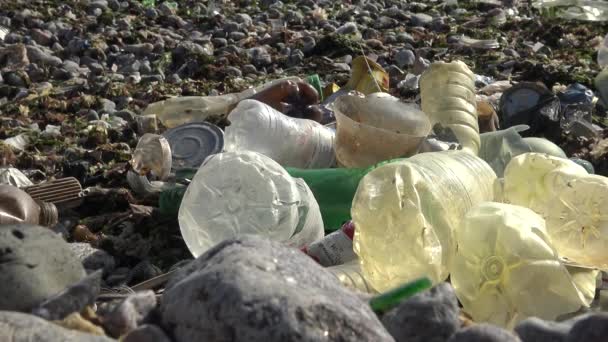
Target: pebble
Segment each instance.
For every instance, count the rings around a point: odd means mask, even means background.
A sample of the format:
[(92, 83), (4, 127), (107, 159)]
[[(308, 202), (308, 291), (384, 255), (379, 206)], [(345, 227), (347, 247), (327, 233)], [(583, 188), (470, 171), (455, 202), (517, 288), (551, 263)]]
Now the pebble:
[(259, 67), (262, 66), (267, 66), (271, 64), (272, 63), (272, 59), (271, 54), (269, 54), (266, 48), (262, 47), (255, 47), (248, 50), (248, 54), (250, 59), (252, 63), (253, 64)]
[(353, 293), (341, 286), (336, 278), (298, 250), (255, 236), (246, 236), (239, 239), (222, 242), (186, 266), (178, 270), (167, 286), (161, 301), (161, 312), (163, 325), (174, 337), (177, 342), (188, 341), (287, 341), (291, 340), (312, 341), (393, 341), (366, 303)]
[(421, 342), (446, 341), (457, 331), (460, 325), (458, 303), (453, 287), (448, 283), (441, 283), (430, 290), (414, 296), (402, 302), (399, 306), (385, 314), (382, 318), (382, 322), (397, 342)]
[[(0, 260), (4, 261), (0, 265), (0, 310), (28, 311), (50, 297), (58, 293), (85, 276), (84, 268), (63, 239), (48, 229), (38, 226), (22, 224), (20, 225), (3, 225), (0, 229)], [(36, 286), (23, 286), (23, 284), (36, 284)]]
[(521, 342), (520, 338), (509, 331), (493, 325), (483, 323), (481, 324), (475, 324), (458, 331), (449, 338), (446, 342)]
[(570, 320), (562, 322), (546, 321), (533, 316), (522, 321), (515, 327), (515, 331), (523, 342), (565, 342), (569, 332), (576, 320)]
[(415, 60), (415, 55), (413, 51), (406, 49), (402, 50), (400, 50), (395, 56), (395, 61), (396, 63), (400, 68), (412, 66), (414, 64)]
[(357, 27), (357, 23), (349, 22), (337, 28), (335, 32), (338, 34), (345, 35), (358, 33), (359, 31)]
[(122, 342), (171, 342), (171, 339), (166, 335), (162, 329), (155, 325), (144, 324), (128, 333), (123, 339), (122, 337)]
[[(115, 267), (115, 261), (113, 256), (103, 250), (94, 248), (88, 243), (69, 243), (69, 247), (79, 260), (80, 260), (84, 267), (89, 273), (98, 270), (102, 270), (104, 274), (109, 274)], [(88, 110), (86, 116), (89, 121), (94, 120), (99, 120), (99, 117), (96, 111), (92, 110)]]
[(599, 312), (586, 315), (580, 318), (575, 322), (564, 342), (602, 341), (608, 341), (608, 313), (604, 312)]
[(411, 24), (414, 26), (426, 26), (430, 25), (433, 20), (433, 17), (427, 14), (423, 13), (416, 13), (412, 15), (411, 20)]
[(0, 336), (7, 338), (6, 341), (15, 342), (29, 342), (33, 341), (48, 342), (60, 341), (65, 342), (116, 342), (115, 340), (104, 336), (98, 336), (64, 328), (35, 316), (17, 312), (5, 311), (0, 311)]
[(156, 306), (157, 304), (156, 296), (154, 291), (146, 290), (128, 296), (123, 302), (116, 306), (114, 310), (104, 316), (103, 323), (106, 330), (111, 336), (118, 337), (128, 333), (141, 325)]

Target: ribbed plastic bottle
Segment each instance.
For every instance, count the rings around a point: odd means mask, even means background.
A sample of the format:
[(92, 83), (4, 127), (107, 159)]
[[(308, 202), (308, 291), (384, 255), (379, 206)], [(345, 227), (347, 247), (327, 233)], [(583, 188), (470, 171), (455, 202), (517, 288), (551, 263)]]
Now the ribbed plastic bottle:
[(236, 151), (217, 154), (208, 157), (200, 167), (186, 191), (179, 210), (178, 219), (183, 238), (191, 253), (197, 257), (219, 242), (246, 234), (257, 234), (299, 248), (323, 238), (323, 224), (318, 205), (304, 180), (293, 178), (276, 162), (262, 154), (250, 151)]
[(228, 120), (232, 123), (225, 130), (225, 151), (249, 150), (261, 153), (271, 158), (281, 165), (302, 168), (328, 168), (335, 165), (334, 146), (334, 132), (312, 120), (292, 118), (281, 113), (266, 104), (255, 100), (242, 100), (229, 115)]
[(466, 212), (478, 203), (493, 199), (493, 184), (497, 176), (486, 162), (466, 151), (442, 151), (418, 154), (410, 158), (386, 163), (369, 172), (361, 181), (353, 201), (352, 216), (356, 226), (354, 248), (360, 259), (365, 277), (377, 291), (383, 291), (421, 277), (427, 277), (434, 283), (446, 280), (449, 262), (456, 248), (453, 241), (453, 232)]
[(464, 149), (476, 155), (480, 147), (480, 141), (475, 92), (475, 76), (467, 66), (461, 60), (449, 63), (441, 62), (434, 62), (422, 75), (420, 79), (421, 103), (422, 110), (429, 116), (432, 125), (438, 124), (451, 129)]
[(155, 114), (162, 123), (168, 128), (172, 128), (190, 122), (201, 122), (213, 118), (220, 119), (226, 117), (235, 106), (242, 100), (248, 98), (273, 86), (281, 82), (288, 81), (301, 82), (302, 80), (298, 77), (290, 77), (272, 81), (258, 87), (248, 89), (239, 93), (232, 93), (216, 96), (188, 96), (172, 98), (150, 104), (145, 110), (143, 115), (148, 115)]

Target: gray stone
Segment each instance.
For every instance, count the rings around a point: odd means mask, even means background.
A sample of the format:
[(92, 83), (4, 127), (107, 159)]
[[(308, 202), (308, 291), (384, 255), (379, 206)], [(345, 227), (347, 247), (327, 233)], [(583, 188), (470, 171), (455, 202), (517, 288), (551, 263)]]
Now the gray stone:
[(231, 32), (229, 35), (229, 37), (235, 41), (239, 41), (247, 37), (247, 36), (245, 33), (236, 31), (235, 32)]
[(62, 64), (62, 60), (58, 57), (52, 55), (51, 51), (46, 51), (39, 47), (33, 46), (26, 46), (28, 59), (30, 60), (30, 62), (36, 63), (49, 66), (53, 66), (58, 67)]
[(255, 47), (248, 50), (248, 54), (250, 59), (252, 63), (253, 64), (257, 66), (266, 66), (271, 64), (272, 62), (272, 58), (270, 54), (271, 53), (268, 53), (267, 49), (263, 47)]
[(405, 67), (406, 66), (411, 66), (414, 64), (415, 60), (415, 56), (414, 52), (410, 50), (404, 49), (405, 50), (400, 50), (395, 56), (395, 61), (397, 65), (401, 68)]
[(6, 84), (11, 86), (18, 87), (27, 87), (27, 84), (25, 80), (18, 73), (14, 72), (8, 72), (3, 75), (4, 81)]
[(348, 35), (349, 34), (354, 34), (358, 32), (357, 24), (352, 22), (349, 22), (337, 28), (335, 32), (338, 34)]
[(0, 334), (2, 341), (19, 342), (54, 342), (58, 341), (67, 342), (117, 342), (114, 340), (104, 336), (99, 336), (88, 334), (74, 330), (69, 330), (35, 316), (17, 312), (5, 311), (0, 311)]
[(232, 32), (239, 31), (240, 29), (240, 24), (237, 24), (239, 23), (228, 21), (230, 22), (226, 22), (223, 26), (223, 30), (227, 33), (229, 34)]
[(151, 83), (156, 82), (160, 83), (164, 82), (164, 76), (160, 74), (153, 74), (151, 75), (146, 75), (141, 78), (141, 82), (144, 83)]
[(457, 331), (447, 342), (522, 342), (517, 336), (510, 332), (497, 326), (483, 323), (484, 324), (476, 324)]
[(119, 11), (121, 7), (121, 5), (119, 1), (117, 0), (108, 0), (108, 7), (114, 11)]
[(458, 301), (451, 285), (445, 282), (436, 286), (429, 291), (425, 291), (410, 298), (401, 303), (398, 307), (386, 313), (382, 318), (382, 322), (397, 342), (436, 342), (445, 341), (458, 330), (460, 325)]
[(226, 38), (214, 38), (211, 40), (213, 45), (215, 48), (219, 48), (227, 46), (228, 43)]
[(410, 34), (403, 32), (398, 34), (397, 35), (397, 41), (403, 43), (414, 43), (415, 40), (414, 39)]
[(413, 26), (427, 26), (432, 23), (433, 17), (427, 14), (423, 13), (415, 13), (417, 14), (413, 14), (411, 18), (411, 22)]
[(102, 113), (106, 113), (113, 114), (116, 110), (116, 104), (112, 101), (111, 100), (102, 98), (103, 99), (99, 99), (99, 112)]
[(43, 301), (58, 293), (85, 276), (84, 268), (76, 256), (72, 253), (67, 244), (61, 237), (50, 230), (39, 226), (24, 224), (18, 225), (3, 225), (0, 229), (0, 285), (0, 310), (29, 311)]
[(297, 49), (293, 49), (295, 50), (292, 50), (288, 58), (287, 62), (288, 66), (295, 66), (300, 64), (304, 59), (304, 54), (301, 50)]
[(341, 72), (350, 72), (351, 68), (350, 67), (347, 63), (333, 63), (332, 66), (333, 70), (335, 70)]
[(119, 337), (133, 330), (143, 323), (150, 313), (156, 307), (157, 303), (156, 297), (154, 291), (147, 290), (145, 291), (138, 292), (129, 296), (113, 310), (108, 314), (104, 315), (103, 324), (105, 329), (112, 336)]
[(334, 276), (298, 250), (273, 241), (254, 236), (245, 236), (238, 239), (225, 241), (211, 249), (188, 265), (178, 270), (168, 284), (161, 301), (161, 314), (164, 328), (178, 341), (330, 341), (394, 341), (381, 324), (367, 303), (360, 300), (356, 294), (344, 288)]
[[(158, 8), (159, 10), (162, 15), (168, 16), (175, 15), (176, 13), (176, 8), (167, 4), (166, 2), (162, 2)], [(174, 2), (172, 3), (176, 4), (178, 3)]]
[(225, 66), (225, 71), (228, 76), (237, 77), (241, 77), (242, 75), (242, 71), (237, 68), (233, 66), (227, 66), (226, 68)]
[(515, 331), (523, 342), (565, 342), (568, 334), (575, 322), (574, 320), (570, 320), (562, 322), (546, 321), (535, 317), (531, 317), (519, 322), (515, 329)]
[(252, 25), (253, 23), (252, 17), (247, 14), (243, 13), (238, 13), (236, 14), (235, 14), (234, 18), (237, 22), (241, 24), (245, 27), (248, 27)]
[(152, 8), (147, 8), (145, 11), (145, 16), (150, 19), (156, 19), (159, 15), (158, 11), (156, 9)]
[(75, 312), (81, 312), (86, 306), (95, 304), (95, 301), (100, 293), (102, 272), (96, 271), (78, 282), (70, 286), (65, 290), (43, 302), (38, 307), (33, 310), (33, 314), (48, 320), (60, 320)]
[[(115, 268), (115, 262), (114, 257), (103, 250), (94, 248), (88, 243), (70, 243), (69, 246), (72, 251), (82, 263), (85, 269), (88, 271), (102, 270), (104, 274), (107, 274)], [(90, 120), (99, 120), (99, 116), (95, 110), (89, 110), (86, 117)]]
[(54, 39), (52, 33), (48, 31), (35, 28), (30, 31), (30, 34), (33, 40), (37, 43), (41, 45), (48, 46), (52, 44)]
[(597, 341), (608, 341), (608, 313), (604, 312), (597, 312), (580, 317), (572, 327), (565, 341), (570, 342)]
[(253, 74), (257, 73), (257, 69), (254, 65), (250, 64), (245, 64), (241, 69), (244, 74)]
[(157, 326), (153, 325), (143, 325), (129, 332), (121, 341), (124, 342), (172, 342), (167, 336), (162, 329)]

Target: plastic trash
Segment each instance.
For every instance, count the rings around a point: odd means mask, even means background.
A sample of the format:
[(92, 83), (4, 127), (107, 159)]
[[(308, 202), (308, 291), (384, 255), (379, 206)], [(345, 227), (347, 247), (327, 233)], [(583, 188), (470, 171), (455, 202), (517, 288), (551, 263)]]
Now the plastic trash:
[(579, 265), (604, 269), (608, 268), (608, 235), (605, 230), (608, 225), (608, 213), (604, 210), (608, 195), (608, 178), (602, 176), (589, 174), (583, 167), (570, 160), (537, 153), (528, 153), (513, 158), (505, 170), (503, 192), (505, 202), (530, 208), (545, 219), (548, 234), (560, 256)]
[(231, 112), (228, 118), (231, 123), (225, 130), (225, 151), (232, 151), (249, 150), (261, 153), (273, 159), (281, 165), (302, 168), (327, 168), (335, 165), (334, 144), (334, 133), (317, 122), (311, 120), (291, 118), (256, 100), (244, 100)]
[(428, 278), (424, 277), (415, 280), (383, 293), (377, 295), (371, 298), (369, 302), (370, 306), (378, 315), (389, 311), (399, 305), (401, 302), (418, 293), (431, 288), (432, 283)]
[(357, 259), (357, 255), (354, 253), (353, 246), (353, 240), (355, 229), (354, 223), (350, 221), (342, 225), (341, 229), (329, 234), (322, 239), (300, 249), (324, 267), (340, 265), (351, 261)]
[(174, 188), (174, 184), (167, 182), (154, 180), (150, 180), (146, 175), (140, 175), (132, 170), (128, 170), (126, 178), (129, 185), (132, 190), (137, 194), (142, 196), (146, 196), (160, 193), (163, 191)]
[(81, 205), (85, 196), (80, 182), (75, 177), (65, 177), (33, 185), (22, 187), (22, 190), (32, 197), (35, 201), (52, 204), (56, 207), (59, 212), (69, 209), (75, 208)]
[(6, 27), (0, 25), (0, 41), (3, 41), (6, 36), (10, 31), (10, 29)]
[(461, 145), (466, 150), (476, 155), (480, 146), (478, 119), (476, 108), (475, 85), (475, 76), (467, 66), (461, 60), (449, 63), (439, 62), (431, 64), (427, 70), (423, 73), (420, 79), (421, 101), (422, 110), (428, 115), (433, 126), (437, 123), (452, 130)]
[(340, 96), (333, 105), (337, 120), (337, 125), (335, 153), (339, 164), (345, 167), (354, 168), (368, 167), (384, 160), (415, 154), (420, 144), (431, 128), (428, 118), (416, 105), (403, 103), (397, 98), (385, 93), (375, 93), (365, 97), (350, 95)]
[(13, 137), (8, 138), (4, 140), (4, 144), (8, 145), (19, 151), (22, 151), (26, 149), (30, 142), (30, 138), (29, 137), (26, 133), (22, 133)]
[(343, 168), (329, 169), (301, 169), (287, 168), (287, 172), (294, 178), (300, 178), (304, 180), (312, 192), (319, 205), (325, 226), (325, 231), (330, 232), (340, 228), (344, 222), (350, 220), (350, 210), (360, 181), (370, 169), (347, 169)]
[(179, 210), (178, 219), (182, 235), (191, 253), (197, 257), (219, 242), (245, 234), (258, 234), (300, 248), (323, 238), (323, 224), (318, 206), (309, 188), (303, 180), (293, 178), (276, 162), (262, 154), (250, 151), (236, 151), (211, 155), (200, 167), (186, 191)]
[(142, 135), (147, 133), (156, 134), (158, 130), (157, 118), (155, 114), (151, 114), (149, 115), (139, 115), (135, 117), (137, 128), (137, 132)]
[(496, 49), (500, 48), (500, 45), (496, 39), (492, 39), (482, 40), (471, 38), (463, 35), (463, 36), (458, 37), (457, 42), (458, 45), (464, 47), (483, 50), (487, 50)]
[(158, 201), (160, 214), (166, 217), (177, 217), (181, 203), (187, 189), (187, 186), (179, 185), (175, 185), (175, 186), (161, 191), (159, 195), (159, 199)]
[(230, 112), (240, 101), (251, 97), (267, 89), (285, 82), (290, 81), (294, 83), (303, 82), (299, 77), (290, 77), (272, 81), (258, 87), (248, 89), (240, 93), (234, 93), (217, 96), (189, 96), (172, 98), (150, 104), (145, 110), (143, 114), (146, 115), (156, 114), (157, 118), (162, 122), (165, 127), (172, 128), (186, 123), (195, 122), (202, 122), (208, 120), (220, 121), (227, 116)]
[(139, 140), (130, 163), (136, 173), (142, 176), (146, 175), (150, 172), (161, 180), (166, 180), (171, 171), (172, 163), (171, 149), (167, 140), (163, 136), (147, 133), (142, 136)]
[(600, 0), (536, 0), (531, 4), (535, 7), (541, 10), (541, 13), (565, 19), (581, 20), (586, 21), (604, 21), (608, 20), (608, 3)]
[(51, 227), (58, 223), (58, 211), (54, 204), (34, 200), (29, 194), (22, 190), (11, 185), (0, 185), (0, 225), (7, 224), (11, 224), (26, 223)]
[(595, 170), (593, 164), (588, 161), (583, 159), (577, 158), (570, 158), (570, 160), (581, 166), (590, 174), (595, 174)]
[(499, 105), (501, 121), (501, 127), (506, 128), (517, 125), (524, 124), (530, 126), (530, 130), (526, 131), (527, 136), (535, 135), (542, 132), (548, 135), (559, 137), (560, 131), (560, 118), (561, 104), (559, 98), (542, 84), (527, 82), (521, 82), (506, 90), (501, 96)]
[(493, 199), (493, 186), (496, 176), (488, 164), (479, 158), (465, 151), (445, 151), (419, 154), (410, 158), (386, 163), (369, 172), (361, 181), (353, 201), (352, 215), (356, 228), (354, 242), (355, 251), (361, 260), (363, 272), (370, 283), (377, 291), (384, 291), (420, 277), (427, 277), (435, 283), (445, 280), (448, 275), (448, 263), (454, 253), (453, 232), (466, 212), (476, 204)]
[(528, 208), (500, 203), (486, 202), (473, 207), (466, 215), (456, 230), (455, 237), (458, 248), (450, 268), (450, 278), (458, 298), (466, 312), (477, 322), (487, 322), (512, 329), (516, 323), (526, 318), (535, 316), (547, 320), (554, 320), (560, 315), (576, 311), (591, 303), (579, 290), (565, 266), (559, 261), (558, 256), (545, 229), (545, 222), (541, 217)]
[(172, 163), (172, 169), (176, 171), (192, 169), (196, 170), (208, 156), (222, 151), (224, 147), (224, 132), (217, 126), (207, 122), (202, 122), (198, 123), (189, 123), (175, 127), (164, 132), (163, 135), (167, 140), (171, 151)]
[(339, 280), (341, 284), (350, 289), (356, 291), (373, 294), (377, 293), (365, 278), (362, 271), (358, 258), (352, 261), (341, 265), (332, 266), (325, 269), (332, 274)]
[(351, 91), (355, 91), (367, 95), (380, 92), (388, 92), (390, 79), (389, 75), (379, 64), (364, 56), (359, 56), (352, 61), (351, 74), (348, 83), (325, 98), (323, 104), (328, 105), (332, 103), (341, 96), (346, 95)]
[(479, 129), (480, 133), (491, 132), (496, 131), (499, 127), (499, 119), (497, 114), (492, 104), (487, 101), (483, 101), (477, 100), (477, 105), (476, 103), (478, 117), (478, 121)]
[(5, 184), (12, 185), (18, 187), (22, 187), (26, 186), (33, 185), (30, 179), (25, 175), (18, 169), (10, 167), (0, 168), (0, 184)]

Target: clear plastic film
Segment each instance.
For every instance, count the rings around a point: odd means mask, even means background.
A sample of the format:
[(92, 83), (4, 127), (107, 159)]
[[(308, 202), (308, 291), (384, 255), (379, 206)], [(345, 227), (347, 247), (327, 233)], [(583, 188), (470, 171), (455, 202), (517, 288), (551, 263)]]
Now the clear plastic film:
[(475, 76), (467, 66), (461, 60), (449, 63), (439, 62), (433, 63), (422, 75), (420, 79), (421, 101), (422, 110), (429, 116), (432, 125), (438, 123), (452, 130), (461, 145), (468, 151), (476, 155), (480, 146), (479, 128), (476, 105), (475, 84)]
[(141, 137), (133, 153), (133, 156), (130, 162), (134, 171), (140, 175), (145, 175), (149, 172), (151, 172), (161, 180), (167, 179), (171, 171), (172, 165), (172, 156), (171, 149), (168, 142), (163, 136), (147, 133)]
[(457, 229), (455, 235), (458, 248), (450, 268), (452, 284), (465, 312), (470, 314), (475, 321), (487, 322), (512, 329), (518, 321), (534, 316), (548, 320), (553, 320), (561, 315), (579, 310), (582, 306), (588, 306), (591, 300), (586, 293), (589, 288), (595, 286), (595, 277), (587, 271), (577, 274), (576, 282), (565, 266), (559, 261), (558, 256), (545, 229), (545, 222), (541, 217), (528, 208), (500, 203), (488, 202), (478, 205), (469, 211)]
[(608, 210), (606, 206), (608, 199), (608, 178), (597, 175), (591, 175), (581, 166), (569, 160), (550, 156), (545, 154), (529, 153), (514, 157), (505, 170), (503, 195), (505, 202), (529, 207), (545, 219), (548, 233), (561, 257), (580, 265), (604, 269), (608, 268)]
[(454, 252), (453, 231), (467, 211), (476, 204), (493, 199), (493, 186), (496, 176), (490, 167), (483, 160), (465, 151), (445, 151), (419, 154), (411, 158), (383, 164), (366, 175), (361, 181), (353, 201), (352, 216), (356, 226), (354, 248), (361, 261), (362, 269), (367, 279), (377, 291), (384, 291), (421, 277), (427, 277), (435, 283), (445, 280), (448, 274), (448, 264)]

